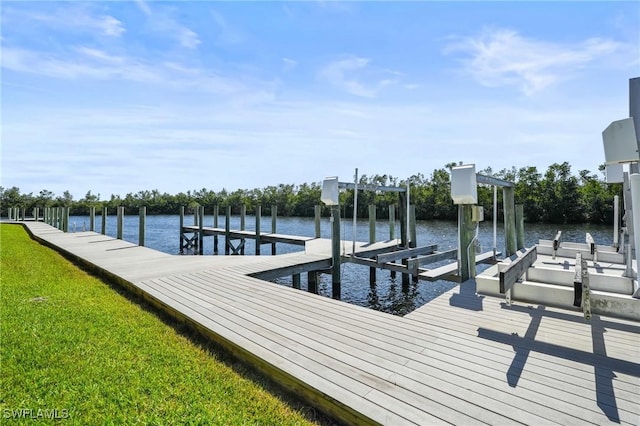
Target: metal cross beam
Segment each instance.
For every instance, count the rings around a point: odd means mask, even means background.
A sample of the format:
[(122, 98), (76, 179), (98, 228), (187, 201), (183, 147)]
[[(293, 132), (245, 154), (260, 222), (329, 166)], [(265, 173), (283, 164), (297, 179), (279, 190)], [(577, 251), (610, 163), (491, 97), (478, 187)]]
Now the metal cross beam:
[(477, 183), (497, 186), (504, 187), (514, 187), (514, 183), (504, 180), (493, 177), (488, 176), (477, 173), (476, 178)]
[[(357, 186), (358, 190), (365, 190), (385, 192), (406, 192), (406, 188), (398, 187), (393, 187), (381, 186), (370, 184), (360, 184), (360, 182)], [(339, 189), (349, 189), (353, 190), (356, 189), (356, 183), (342, 182), (338, 182)]]

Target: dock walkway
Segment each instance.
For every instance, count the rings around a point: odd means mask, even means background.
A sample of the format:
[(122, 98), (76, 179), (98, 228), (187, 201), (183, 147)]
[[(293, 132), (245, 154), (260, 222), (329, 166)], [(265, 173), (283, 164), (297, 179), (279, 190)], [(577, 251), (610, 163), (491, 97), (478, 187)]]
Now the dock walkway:
[[(48, 245), (123, 284), (176, 317), (188, 321), (206, 335), (324, 411), (346, 423), (413, 424), (611, 424), (640, 424), (640, 323), (597, 316), (587, 323), (581, 313), (517, 303), (507, 307), (500, 298), (476, 296), (473, 282), (467, 282), (402, 318), (253, 278), (251, 274), (328, 259), (332, 255), (322, 247), (330, 245), (311, 242), (305, 252), (274, 256), (173, 256), (92, 232), (64, 233), (40, 222), (25, 222), (25, 226), (36, 240)], [(357, 250), (371, 249), (369, 245), (359, 244)]]

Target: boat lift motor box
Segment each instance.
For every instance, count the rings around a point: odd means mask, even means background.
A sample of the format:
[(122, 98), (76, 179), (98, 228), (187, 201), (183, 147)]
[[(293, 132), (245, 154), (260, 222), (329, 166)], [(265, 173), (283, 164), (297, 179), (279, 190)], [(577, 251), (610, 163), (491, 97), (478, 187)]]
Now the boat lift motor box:
[(621, 163), (638, 162), (640, 159), (638, 141), (635, 131), (633, 118), (624, 119), (612, 122), (602, 133), (605, 156), (606, 165)]
[(323, 183), (321, 195), (321, 201), (326, 205), (330, 206), (339, 205), (339, 194), (338, 177), (329, 177), (324, 180)]
[(454, 204), (477, 204), (478, 200), (477, 193), (477, 186), (475, 166), (474, 164), (470, 165), (463, 165), (451, 168), (451, 194)]
[(474, 205), (472, 208), (472, 222), (480, 222), (484, 221), (484, 207), (482, 206)]

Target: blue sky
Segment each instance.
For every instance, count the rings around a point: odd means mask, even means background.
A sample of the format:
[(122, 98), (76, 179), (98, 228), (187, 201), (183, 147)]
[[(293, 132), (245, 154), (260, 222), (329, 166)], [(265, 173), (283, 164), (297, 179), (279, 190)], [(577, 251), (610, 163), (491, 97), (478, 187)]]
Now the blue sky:
[(195, 189), (250, 189), (285, 183), (318, 182), (328, 175), (351, 181), (356, 166), (362, 175), (387, 174), (403, 179), (419, 172), (426, 175), (452, 161), (475, 162), (477, 169), (537, 166), (542, 173), (553, 162), (569, 161), (575, 173), (584, 168), (595, 172), (604, 161), (601, 132), (612, 121), (628, 117), (628, 78), (640, 76), (640, 2), (203, 2), (6, 2), (1, 4), (2, 187), (18, 186), (22, 192), (52, 191), (59, 195), (67, 189), (78, 199), (90, 190), (102, 198), (150, 189), (173, 193)]

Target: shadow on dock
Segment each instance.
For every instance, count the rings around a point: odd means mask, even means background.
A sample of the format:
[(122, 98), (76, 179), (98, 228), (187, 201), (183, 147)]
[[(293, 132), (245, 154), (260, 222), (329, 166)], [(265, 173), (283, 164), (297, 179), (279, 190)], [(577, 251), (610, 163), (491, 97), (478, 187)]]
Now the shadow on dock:
[(459, 285), (459, 292), (452, 295), (449, 300), (450, 306), (476, 311), (483, 311), (483, 302), (484, 296), (480, 296), (476, 294), (476, 284), (474, 280), (470, 280)]
[[(608, 356), (604, 335), (608, 327), (619, 330), (634, 333), (640, 333), (640, 327), (627, 324), (622, 324), (601, 319), (598, 315), (593, 315), (590, 322), (575, 316), (559, 312), (545, 310), (544, 305), (536, 308), (514, 305), (501, 304), (501, 308), (509, 310), (529, 313), (531, 321), (524, 336), (520, 336), (516, 333), (509, 334), (480, 327), (478, 331), (478, 337), (512, 346), (516, 354), (506, 374), (506, 378), (510, 387), (516, 388), (531, 352), (535, 352), (588, 365), (594, 368), (596, 399), (597, 405), (611, 422), (621, 423), (616, 400), (613, 379), (617, 377), (615, 372), (635, 377), (640, 377), (640, 364)], [(539, 341), (535, 339), (541, 322), (544, 317), (583, 324), (590, 325), (592, 338), (593, 351), (590, 352), (546, 342)]]

